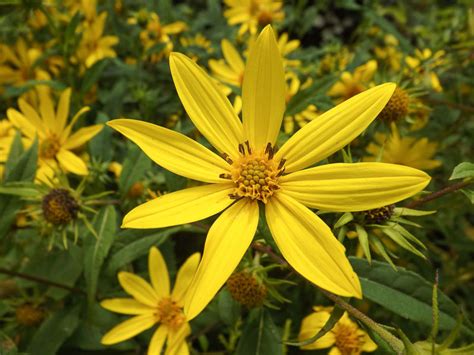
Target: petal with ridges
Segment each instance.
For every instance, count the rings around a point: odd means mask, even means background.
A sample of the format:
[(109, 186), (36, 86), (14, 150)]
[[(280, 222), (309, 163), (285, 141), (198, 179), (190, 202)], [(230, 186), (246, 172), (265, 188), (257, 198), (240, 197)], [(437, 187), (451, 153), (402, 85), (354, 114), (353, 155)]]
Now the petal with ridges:
[(81, 146), (86, 143), (90, 140), (102, 130), (104, 126), (101, 123), (96, 125), (89, 126), (80, 129), (67, 138), (62, 147), (69, 150), (75, 149)]
[(62, 168), (68, 172), (71, 172), (78, 175), (88, 175), (88, 170), (87, 166), (83, 160), (75, 154), (68, 150), (64, 149), (60, 149), (56, 156), (57, 159)]
[(274, 239), (282, 254), (292, 267), (305, 278), (320, 287), (336, 294), (349, 297), (353, 296), (361, 298), (362, 294), (359, 280), (352, 268), (344, 252), (344, 247), (335, 237), (328, 226), (317, 216), (306, 207), (285, 194), (280, 192), (273, 196), (265, 208), (267, 222)]
[(71, 92), (71, 88), (68, 88), (62, 92), (58, 103), (56, 117), (57, 117), (56, 126), (56, 131), (61, 134), (66, 126), (66, 125), (69, 113), (70, 103)]
[(350, 164), (338, 163), (325, 165), (299, 171), (283, 176), (280, 181), (281, 188), (284, 192), (306, 206), (329, 211), (348, 212), (362, 211), (388, 205), (402, 200), (412, 196), (423, 189), (430, 182), (430, 177), (423, 171), (400, 165), (381, 163), (356, 163)]
[(169, 332), (168, 327), (164, 326), (165, 325), (160, 325), (156, 331), (154, 333), (150, 341), (150, 343), (147, 354), (150, 355), (154, 355), (161, 354), (162, 350), (163, 347)]
[(170, 293), (170, 283), (167, 265), (161, 253), (155, 246), (150, 249), (148, 262), (149, 268), (149, 272), (151, 283), (156, 293), (160, 299), (164, 297), (168, 297)]
[(102, 337), (101, 343), (105, 345), (109, 345), (117, 343), (129, 339), (142, 332), (152, 327), (156, 323), (154, 314), (146, 314), (144, 315), (140, 315), (127, 320), (119, 324), (113, 328)]
[(211, 216), (221, 211), (234, 202), (229, 196), (235, 189), (234, 184), (213, 184), (194, 187), (166, 194), (155, 199), (147, 202), (135, 208), (126, 215), (123, 220), (122, 228), (160, 228), (188, 223), (194, 222)]
[(396, 85), (392, 83), (387, 83), (365, 91), (347, 100), (335, 107), (317, 117), (302, 128), (291, 137), (281, 148), (275, 155), (275, 159), (279, 160), (283, 158), (286, 159), (286, 171), (291, 172), (303, 169), (329, 156), (342, 148), (349, 143), (365, 130), (370, 123), (374, 120), (387, 103), (395, 89)]
[(178, 329), (174, 331), (170, 330), (168, 336), (166, 355), (183, 355), (183, 352), (177, 352), (182, 348), (183, 344), (186, 344), (185, 338), (191, 333), (191, 329), (188, 323), (186, 322)]
[(258, 223), (259, 211), (257, 202), (246, 199), (242, 199), (222, 213), (210, 228), (205, 244), (203, 256), (195, 276), (186, 294), (184, 311), (188, 321), (197, 316), (207, 305), (232, 273), (239, 263), (250, 244), (254, 236)]
[(155, 291), (150, 284), (140, 277), (134, 274), (127, 272), (120, 272), (118, 275), (118, 279), (120, 284), (124, 290), (138, 301), (142, 303), (151, 307), (155, 307), (159, 304), (159, 299)]
[(39, 98), (39, 107), (42, 120), (45, 125), (51, 132), (58, 133), (56, 129), (56, 118), (53, 103), (51, 96), (49, 87), (43, 87), (39, 86), (37, 90)]
[(217, 150), (227, 153), (232, 157), (239, 157), (238, 145), (243, 142), (243, 129), (240, 121), (227, 98), (207, 74), (196, 64), (190, 59), (184, 55), (179, 53), (172, 53), (170, 56), (170, 66), (171, 72), (175, 86), (181, 101), (186, 111), (193, 122), (198, 129)]
[(258, 150), (264, 148), (269, 142), (273, 145), (275, 142), (279, 132), (285, 109), (285, 101), (286, 89), (282, 59), (271, 26), (267, 26), (261, 33), (252, 47), (247, 62), (245, 69), (242, 90), (242, 94), (243, 108), (242, 108), (244, 132), (252, 147)]
[(138, 145), (148, 157), (164, 168), (184, 177), (205, 182), (214, 183), (224, 182), (227, 181), (218, 176), (229, 171), (229, 165), (226, 161), (209, 150), (200, 144), (180, 133), (150, 123), (137, 120), (123, 119), (109, 121), (107, 124), (124, 135)]
[(181, 305), (186, 292), (195, 274), (199, 264), (200, 258), (200, 253), (195, 253), (189, 257), (181, 267), (178, 272), (173, 290), (171, 296), (174, 301)]
[(229, 65), (231, 67), (234, 72), (239, 73), (240, 71), (242, 74), (245, 68), (245, 65), (240, 55), (235, 48), (228, 40), (224, 39), (223, 39), (221, 43), (221, 46), (224, 57)]
[(156, 308), (145, 305), (141, 303), (134, 299), (126, 298), (115, 298), (103, 300), (100, 304), (102, 307), (110, 311), (122, 314), (135, 315), (150, 313), (156, 313)]

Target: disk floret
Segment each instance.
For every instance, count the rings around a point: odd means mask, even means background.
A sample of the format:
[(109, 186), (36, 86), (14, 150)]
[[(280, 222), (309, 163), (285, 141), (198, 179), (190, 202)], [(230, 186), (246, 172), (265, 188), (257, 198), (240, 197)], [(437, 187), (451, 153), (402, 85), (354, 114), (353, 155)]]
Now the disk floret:
[(274, 154), (274, 149), (269, 142), (264, 151), (253, 151), (247, 141), (245, 144), (239, 144), (240, 157), (234, 162), (225, 154), (226, 161), (231, 165), (231, 174), (221, 174), (220, 177), (232, 180), (236, 186), (234, 192), (228, 196), (234, 199), (237, 199), (245, 197), (254, 200), (259, 200), (266, 204), (276, 190), (280, 188), (278, 182), (279, 178), (284, 172), (284, 166), (285, 160), (277, 161), (273, 160)]
[(48, 194), (43, 197), (42, 204), (42, 209), (45, 220), (55, 225), (63, 225), (68, 223), (75, 219), (79, 210), (79, 205), (76, 199), (71, 194), (69, 190), (62, 188), (56, 188), (51, 190)]
[(384, 222), (390, 219), (393, 214), (395, 209), (395, 205), (391, 204), (393, 205), (389, 205), (374, 209), (363, 212), (365, 213), (365, 220), (369, 223), (375, 223), (379, 224)]
[(54, 158), (59, 151), (61, 147), (60, 143), (59, 138), (54, 135), (53, 135), (42, 141), (39, 147), (39, 155), (43, 158), (47, 159), (51, 159)]
[(339, 323), (334, 327), (333, 331), (335, 335), (335, 345), (339, 350), (341, 354), (345, 355), (360, 354), (362, 351), (362, 347), (364, 339), (363, 333), (358, 332), (357, 326), (350, 324), (343, 324)]
[(181, 307), (174, 301), (170, 298), (166, 297), (166, 298), (161, 299), (158, 305), (157, 312), (157, 317), (161, 323), (168, 327), (172, 329), (178, 329), (186, 320), (183, 312)]

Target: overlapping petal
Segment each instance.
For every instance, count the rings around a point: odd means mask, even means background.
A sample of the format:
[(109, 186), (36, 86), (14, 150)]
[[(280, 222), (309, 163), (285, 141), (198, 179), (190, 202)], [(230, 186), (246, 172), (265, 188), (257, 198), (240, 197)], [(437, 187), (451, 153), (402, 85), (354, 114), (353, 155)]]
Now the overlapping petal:
[(161, 253), (156, 247), (151, 247), (149, 254), (149, 273), (152, 285), (158, 297), (159, 298), (168, 297), (170, 293), (170, 283), (167, 265)]
[(242, 90), (242, 95), (243, 105), (242, 109), (244, 132), (252, 147), (258, 150), (264, 148), (269, 142), (273, 145), (275, 142), (279, 132), (285, 109), (285, 98), (286, 90), (283, 65), (280, 52), (271, 26), (267, 26), (261, 33), (251, 49), (245, 69)]
[(403, 200), (422, 190), (430, 182), (430, 177), (423, 171), (401, 165), (381, 163), (356, 163), (350, 164), (338, 163), (320, 166), (296, 172), (283, 176), (280, 181), (281, 186), (285, 193), (308, 207), (331, 211), (345, 212), (350, 211), (362, 211), (387, 205)]
[(352, 269), (346, 256), (344, 248), (340, 242), (335, 238), (330, 229), (320, 218), (300, 203), (283, 193), (277, 193), (266, 206), (266, 219), (271, 232), (283, 256), (295, 270), (307, 279), (318, 286), (329, 291), (342, 296), (354, 296), (360, 298), (362, 294), (359, 279)]
[(212, 184), (189, 188), (164, 195), (140, 205), (132, 210), (124, 217), (122, 227), (127, 228), (160, 228), (194, 222), (211, 216), (221, 211), (234, 202), (228, 195), (232, 193), (235, 188), (231, 183), (225, 184)]
[(156, 307), (159, 301), (158, 297), (155, 290), (153, 289), (151, 285), (142, 278), (134, 274), (127, 272), (120, 272), (118, 275), (119, 282), (124, 290), (138, 301), (142, 303), (151, 307)]
[(169, 328), (163, 325), (160, 325), (156, 331), (154, 333), (150, 341), (147, 354), (152, 355), (161, 354), (161, 352), (167, 337), (169, 333)]
[(200, 144), (180, 133), (150, 123), (137, 120), (123, 119), (109, 121), (107, 124), (124, 135), (135, 143), (154, 161), (166, 169), (188, 178), (211, 183), (217, 183), (225, 181), (218, 176), (229, 170), (229, 165), (226, 161), (209, 150)]
[(198, 129), (218, 151), (227, 153), (232, 157), (238, 157), (238, 145), (243, 142), (243, 129), (240, 121), (233, 109), (231, 104), (219, 88), (205, 72), (196, 64), (190, 59), (184, 55), (179, 53), (172, 53), (170, 57), (170, 63), (171, 73), (180, 99), (190, 118)]
[(109, 345), (113, 344), (129, 339), (138, 334), (152, 327), (156, 323), (155, 319), (155, 315), (151, 314), (144, 314), (132, 318), (120, 323), (105, 334), (101, 340), (101, 343), (105, 345)]
[(104, 126), (102, 124), (98, 124), (82, 128), (77, 131), (70, 136), (63, 145), (63, 148), (68, 150), (75, 149), (81, 146), (90, 140), (102, 130)]
[(377, 116), (387, 103), (395, 89), (396, 85), (392, 83), (386, 83), (365, 91), (345, 101), (337, 106), (317, 117), (293, 135), (281, 148), (275, 155), (275, 159), (279, 160), (283, 158), (286, 159), (286, 171), (291, 172), (303, 169), (329, 156), (342, 148), (349, 143), (367, 128), (367, 127)]
[(156, 313), (156, 307), (151, 307), (137, 301), (137, 300), (129, 298), (114, 298), (112, 299), (106, 299), (100, 303), (102, 307), (110, 311), (122, 314), (132, 315), (136, 315), (150, 313)]
[(192, 319), (204, 309), (237, 266), (251, 242), (254, 236), (258, 222), (258, 203), (252, 200), (244, 199), (237, 202), (221, 214), (211, 227), (207, 236), (202, 260), (199, 266), (195, 276), (185, 296), (185, 313), (188, 320)]

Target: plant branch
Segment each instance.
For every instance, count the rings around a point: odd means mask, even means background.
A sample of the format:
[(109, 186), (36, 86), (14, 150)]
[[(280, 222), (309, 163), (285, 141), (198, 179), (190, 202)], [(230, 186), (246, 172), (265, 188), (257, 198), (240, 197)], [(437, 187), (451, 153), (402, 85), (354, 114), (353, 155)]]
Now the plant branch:
[(473, 182), (471, 181), (462, 181), (446, 187), (445, 187), (426, 196), (417, 200), (415, 200), (411, 202), (406, 205), (407, 208), (414, 208), (424, 204), (428, 202), (438, 198), (449, 193), (459, 190), (471, 184)]
[(28, 280), (47, 285), (54, 287), (59, 288), (70, 291), (71, 292), (82, 294), (86, 294), (83, 290), (66, 285), (62, 284), (46, 279), (18, 272), (13, 271), (3, 268), (0, 267), (0, 273)]

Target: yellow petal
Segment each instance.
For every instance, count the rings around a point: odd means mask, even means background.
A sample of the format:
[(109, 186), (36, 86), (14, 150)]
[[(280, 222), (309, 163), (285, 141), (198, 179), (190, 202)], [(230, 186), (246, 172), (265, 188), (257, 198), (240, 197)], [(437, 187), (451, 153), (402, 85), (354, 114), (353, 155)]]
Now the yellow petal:
[(11, 123), (17, 128), (26, 136), (31, 139), (35, 139), (37, 133), (40, 133), (36, 129), (32, 122), (27, 119), (23, 114), (19, 112), (15, 109), (9, 108), (7, 111), (7, 116)]
[(81, 108), (74, 116), (68, 126), (62, 131), (60, 135), (60, 139), (61, 141), (65, 141), (69, 136), (74, 125), (77, 121), (82, 115), (90, 110), (90, 108), (86, 106), (86, 107)]
[(194, 222), (211, 216), (221, 211), (234, 202), (228, 195), (234, 191), (234, 186), (230, 184), (212, 184), (189, 188), (175, 192), (169, 193), (147, 202), (135, 208), (126, 215), (123, 220), (122, 228), (160, 228)]
[(321, 288), (342, 296), (354, 296), (360, 298), (362, 294), (359, 279), (352, 269), (346, 256), (344, 248), (340, 242), (335, 238), (330, 229), (321, 219), (303, 205), (283, 193), (276, 193), (265, 207), (267, 222), (271, 232), (282, 254), (292, 267), (304, 277)]
[(243, 81), (242, 91), (243, 109), (242, 107), (244, 132), (252, 147), (258, 150), (264, 148), (270, 142), (273, 146), (278, 135), (282, 121), (285, 108), (285, 84), (283, 64), (273, 31), (271, 26), (267, 26), (261, 33), (252, 47), (248, 58)]
[(127, 272), (120, 272), (118, 275), (119, 282), (125, 291), (133, 297), (139, 302), (154, 308), (158, 305), (159, 299), (155, 291), (150, 284), (140, 277), (134, 274)]
[(174, 331), (170, 330), (168, 335), (167, 348), (164, 355), (184, 355), (183, 352), (179, 352), (183, 345), (186, 345), (186, 337), (191, 333), (191, 329), (188, 323), (186, 322), (178, 329)]
[(166, 340), (169, 331), (167, 327), (163, 325), (160, 325), (156, 331), (154, 333), (150, 341), (150, 343), (147, 354), (150, 355), (154, 355), (161, 354), (162, 349)]
[(241, 122), (235, 113), (229, 101), (218, 87), (206, 73), (196, 64), (190, 59), (184, 55), (179, 53), (172, 53), (170, 56), (170, 66), (171, 72), (175, 86), (181, 101), (186, 111), (193, 122), (198, 129), (216, 149), (227, 154), (232, 157), (239, 157), (238, 145), (243, 142), (243, 130)]
[(203, 257), (195, 276), (185, 296), (185, 306), (184, 311), (188, 320), (193, 319), (205, 308), (238, 265), (254, 236), (256, 229), (259, 215), (257, 202), (246, 199), (242, 199), (223, 212), (210, 228), (205, 244)]
[(123, 119), (109, 121), (107, 124), (124, 135), (135, 143), (154, 161), (166, 169), (191, 179), (212, 183), (225, 182), (219, 175), (229, 171), (229, 164), (224, 160), (200, 144), (187, 137), (182, 134), (150, 123), (137, 120)]
[(172, 293), (171, 298), (176, 302), (181, 305), (186, 292), (195, 274), (199, 264), (200, 258), (200, 253), (194, 253), (189, 257), (181, 267), (178, 272), (175, 283)]
[(63, 169), (68, 172), (71, 172), (78, 175), (88, 175), (88, 170), (87, 166), (83, 160), (76, 155), (70, 151), (65, 149), (60, 149), (56, 156), (57, 159)]
[(100, 303), (102, 307), (110, 311), (122, 314), (135, 315), (150, 313), (156, 313), (156, 308), (145, 305), (141, 303), (134, 299), (124, 298), (114, 298), (112, 299), (106, 299)]
[[(330, 313), (323, 311), (315, 312), (304, 318), (301, 324), (301, 329), (298, 337), (299, 341), (303, 341), (308, 339), (314, 336), (326, 323), (330, 316)], [(301, 349), (309, 350), (322, 349), (330, 347), (335, 344), (335, 337), (332, 332), (328, 332), (323, 336), (316, 341), (310, 344), (301, 347)]]
[(235, 48), (228, 40), (224, 39), (223, 39), (221, 43), (221, 46), (224, 57), (229, 65), (235, 73), (243, 73), (245, 68), (245, 65), (240, 55)]
[(149, 273), (152, 285), (156, 293), (159, 298), (168, 297), (170, 293), (170, 283), (167, 265), (161, 253), (156, 247), (151, 247), (149, 254)]
[(63, 148), (70, 150), (75, 149), (81, 146), (90, 140), (102, 130), (104, 126), (101, 124), (97, 124), (99, 125), (94, 125), (82, 128), (77, 131), (69, 137), (63, 145)]
[(56, 115), (57, 119), (56, 124), (56, 129), (58, 133), (63, 131), (66, 126), (67, 121), (69, 113), (70, 103), (71, 92), (71, 88), (67, 88), (67, 89), (63, 91), (60, 97), (59, 102), (57, 107), (57, 111)]
[(39, 96), (39, 107), (41, 115), (42, 120), (47, 128), (53, 132), (57, 134), (56, 125), (56, 118), (52, 98), (51, 99), (49, 88), (38, 87), (37, 91)]
[(21, 98), (18, 100), (18, 104), (20, 109), (29, 122), (30, 123), (35, 127), (39, 136), (40, 137), (44, 137), (46, 132), (45, 133), (45, 128), (41, 119), (37, 112), (28, 102)]
[(154, 314), (143, 314), (145, 315), (140, 315), (127, 320), (119, 324), (113, 328), (102, 337), (101, 343), (105, 345), (109, 345), (117, 343), (129, 339), (142, 332), (152, 327), (156, 323)]
[(285, 194), (292, 197), (301, 203), (309, 207), (330, 211), (346, 212), (353, 211), (362, 211), (388, 205), (402, 200), (412, 196), (423, 189), (430, 182), (430, 177), (423, 171), (400, 165), (372, 162), (347, 164), (341, 163), (324, 165), (292, 173), (281, 178), (280, 185)]
[(349, 143), (361, 133), (377, 116), (387, 103), (395, 89), (396, 85), (392, 83), (386, 83), (363, 92), (347, 100), (330, 110), (322, 114), (307, 124), (290, 138), (274, 156), (277, 161), (283, 158), (286, 159), (286, 171), (290, 172), (303, 169), (329, 156), (342, 148)]

